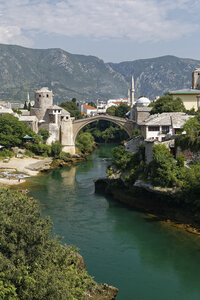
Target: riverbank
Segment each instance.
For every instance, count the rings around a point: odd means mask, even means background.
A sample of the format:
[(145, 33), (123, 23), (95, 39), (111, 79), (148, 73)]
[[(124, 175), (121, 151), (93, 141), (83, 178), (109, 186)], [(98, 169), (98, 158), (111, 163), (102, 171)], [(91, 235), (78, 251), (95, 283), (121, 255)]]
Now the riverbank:
[[(191, 209), (190, 204), (181, 204), (181, 196), (173, 191), (168, 189), (161, 190), (157, 189), (154, 190), (150, 189), (148, 185), (146, 186), (136, 185), (131, 188), (127, 186), (119, 179), (109, 179), (103, 178), (95, 180), (95, 191), (100, 193), (104, 192), (108, 195), (111, 195), (113, 199), (119, 202), (123, 203), (136, 210), (150, 215), (149, 217), (161, 222), (165, 222), (169, 225), (181, 228), (191, 233), (196, 234), (200, 234), (200, 222), (199, 213), (195, 212)], [(180, 201), (174, 201), (175, 197), (179, 197)]]
[(25, 182), (26, 178), (29, 177), (38, 175), (41, 170), (48, 170), (50, 167), (52, 163), (52, 158), (46, 158), (38, 157), (32, 158), (28, 157), (20, 158), (15, 158), (15, 157), (8, 160), (6, 160), (0, 161), (0, 185), (16, 185)]
[(26, 182), (26, 178), (36, 176), (40, 174), (40, 172), (45, 172), (56, 168), (63, 167), (69, 167), (76, 163), (78, 163), (86, 160), (86, 157), (77, 155), (71, 158), (68, 158), (64, 160), (58, 159), (54, 159), (50, 157), (45, 158), (38, 156), (33, 157), (35, 158), (28, 157), (18, 158), (14, 157), (7, 160), (0, 160), (0, 186), (8, 186), (17, 185)]

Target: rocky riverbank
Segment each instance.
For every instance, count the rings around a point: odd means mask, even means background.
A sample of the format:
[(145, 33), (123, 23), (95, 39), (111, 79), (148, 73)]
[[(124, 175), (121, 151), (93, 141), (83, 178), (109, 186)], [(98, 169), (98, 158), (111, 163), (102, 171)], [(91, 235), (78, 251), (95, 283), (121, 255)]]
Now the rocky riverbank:
[[(181, 194), (177, 191), (170, 189), (161, 189), (157, 188), (153, 189), (147, 185), (137, 184), (131, 188), (125, 185), (121, 179), (109, 179), (103, 178), (95, 180), (95, 191), (101, 193), (103, 192), (113, 197), (113, 199), (125, 204), (134, 209), (148, 214), (152, 214), (158, 221), (167, 222), (172, 225), (181, 228), (183, 228), (189, 232), (197, 234), (200, 234), (200, 219), (198, 213), (194, 213), (189, 204), (181, 204)], [(176, 201), (173, 200), (176, 198)], [(180, 201), (177, 201), (178, 198)]]
[(85, 156), (76, 155), (76, 156), (63, 160), (59, 159), (54, 159), (50, 157), (45, 158), (38, 156), (33, 157), (35, 158), (28, 157), (18, 158), (14, 157), (7, 160), (0, 161), (0, 186), (8, 186), (17, 185), (25, 182), (26, 178), (39, 175), (40, 172), (46, 172), (54, 169), (60, 167), (69, 167), (76, 163), (83, 162), (81, 161), (87, 160)]

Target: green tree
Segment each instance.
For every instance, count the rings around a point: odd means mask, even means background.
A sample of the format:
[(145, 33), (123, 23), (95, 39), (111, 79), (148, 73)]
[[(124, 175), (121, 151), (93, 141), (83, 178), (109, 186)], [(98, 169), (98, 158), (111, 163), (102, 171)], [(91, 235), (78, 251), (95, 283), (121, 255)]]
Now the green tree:
[(51, 155), (54, 157), (59, 157), (60, 154), (62, 150), (62, 144), (61, 146), (60, 142), (54, 142), (53, 144), (52, 142), (51, 149)]
[(109, 107), (106, 111), (106, 113), (110, 115), (119, 117), (126, 118), (126, 113), (130, 110), (130, 106), (129, 106), (125, 103), (121, 103), (117, 106), (113, 106)]
[(156, 186), (167, 187), (172, 187), (176, 185), (177, 181), (178, 168), (177, 167), (176, 161), (173, 156), (169, 151), (169, 149), (164, 145), (161, 144), (153, 146), (153, 159), (149, 166), (149, 167), (151, 178), (152, 183)]
[(125, 103), (120, 103), (119, 106), (116, 107), (115, 116), (123, 118), (126, 118), (126, 113), (130, 110), (130, 106)]
[(96, 108), (97, 107), (95, 103), (92, 101), (87, 104), (89, 105)]
[(193, 117), (191, 118), (187, 121), (185, 123), (183, 127), (183, 130), (187, 132), (186, 133), (192, 136), (198, 136), (200, 131), (200, 123), (198, 119), (196, 118), (198, 117)]
[(20, 122), (17, 118), (12, 115), (8, 114), (6, 114), (0, 117), (0, 144), (6, 147), (21, 146), (23, 143), (23, 138), (25, 135), (29, 135), (33, 137), (35, 134), (27, 124), (23, 122)]
[(43, 219), (40, 214), (40, 207), (38, 202), (24, 194), (17, 191), (12, 191), (5, 189), (0, 191), (0, 258), (0, 299), (26, 300), (57, 299), (65, 300), (66, 299), (84, 299), (87, 292), (91, 292), (97, 285), (87, 273), (83, 267), (81, 267), (79, 256), (76, 249), (71, 246), (62, 246), (57, 237), (51, 235), (52, 225), (49, 218)]
[(50, 135), (48, 130), (46, 129), (40, 129), (39, 132), (39, 134), (42, 138), (45, 143), (46, 143), (46, 142)]
[(151, 114), (154, 114), (166, 112), (185, 112), (186, 110), (182, 101), (178, 96), (175, 100), (171, 95), (165, 95), (161, 97), (157, 100), (157, 101), (150, 104), (151, 108), (152, 106)]
[(106, 113), (112, 116), (115, 116), (116, 108), (116, 106), (110, 106), (106, 111)]
[(82, 153), (87, 153), (92, 152), (92, 151), (94, 147), (94, 139), (92, 135), (88, 132), (81, 132), (77, 138), (76, 145), (78, 148)]
[(107, 128), (102, 134), (102, 136), (103, 140), (107, 143), (110, 139), (111, 142), (114, 138), (115, 136), (115, 129), (112, 127)]
[(81, 112), (79, 110), (77, 106), (76, 99), (77, 98), (74, 98), (70, 101), (64, 102), (59, 105), (70, 113), (71, 117), (76, 117), (74, 118), (78, 119), (82, 118)]

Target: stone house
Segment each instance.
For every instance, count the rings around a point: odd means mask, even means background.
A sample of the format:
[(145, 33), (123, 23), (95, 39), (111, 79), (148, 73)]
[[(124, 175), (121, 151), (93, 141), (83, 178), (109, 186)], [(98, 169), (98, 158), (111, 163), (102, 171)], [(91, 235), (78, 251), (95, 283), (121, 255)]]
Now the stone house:
[(191, 118), (192, 116), (185, 114), (187, 113), (177, 112), (172, 112), (168, 113), (156, 114), (150, 116), (150, 117), (143, 121), (141, 125), (141, 133), (144, 140), (156, 140), (161, 142), (162, 141), (167, 137), (173, 136), (174, 135), (178, 133), (183, 126), (185, 122)]

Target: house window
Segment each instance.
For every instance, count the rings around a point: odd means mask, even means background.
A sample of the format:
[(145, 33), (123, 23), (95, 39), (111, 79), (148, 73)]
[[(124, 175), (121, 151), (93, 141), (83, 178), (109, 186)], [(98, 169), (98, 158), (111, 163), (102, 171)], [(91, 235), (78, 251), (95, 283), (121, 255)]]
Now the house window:
[(166, 134), (169, 133), (169, 126), (162, 126), (162, 134)]
[(148, 129), (148, 131), (159, 131), (159, 126), (149, 126)]
[(39, 94), (39, 97), (41, 97), (41, 94)]

